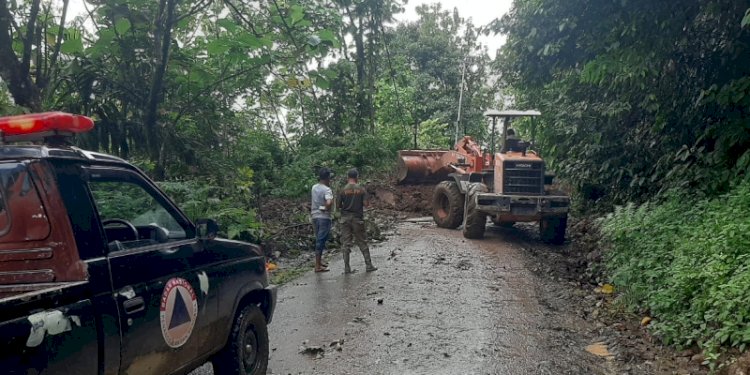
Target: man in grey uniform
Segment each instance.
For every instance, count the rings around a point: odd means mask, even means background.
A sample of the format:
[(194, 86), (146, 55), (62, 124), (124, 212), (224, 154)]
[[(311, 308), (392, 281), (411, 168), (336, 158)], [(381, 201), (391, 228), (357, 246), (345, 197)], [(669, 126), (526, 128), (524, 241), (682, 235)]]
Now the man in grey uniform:
[(315, 272), (328, 272), (329, 270), (322, 264), (322, 254), (326, 247), (326, 243), (329, 237), (332, 225), (331, 210), (333, 202), (333, 193), (330, 187), (330, 183), (333, 173), (328, 168), (322, 168), (319, 172), (319, 182), (312, 187), (311, 192), (311, 214), (313, 226), (316, 238), (316, 243)]

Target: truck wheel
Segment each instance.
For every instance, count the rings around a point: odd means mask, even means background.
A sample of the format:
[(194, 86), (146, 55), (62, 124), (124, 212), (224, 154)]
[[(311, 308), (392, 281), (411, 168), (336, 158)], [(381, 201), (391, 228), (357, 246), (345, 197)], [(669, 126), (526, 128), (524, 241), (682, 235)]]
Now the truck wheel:
[(484, 235), (486, 224), (486, 214), (477, 210), (476, 194), (485, 193), (488, 191), (487, 187), (481, 183), (471, 183), (467, 192), (464, 216), (464, 221), (463, 236), (468, 239), (480, 239), (484, 237)]
[(455, 181), (442, 181), (436, 187), (433, 195), (432, 208), (433, 218), (438, 227), (453, 229), (457, 228), (463, 220), (464, 211), (464, 197), (461, 193)]
[(567, 216), (563, 216), (561, 217), (552, 217), (542, 218), (540, 221), (540, 236), (543, 242), (558, 245), (564, 244), (567, 224)]
[(269, 354), (269, 344), (266, 320), (261, 310), (256, 305), (248, 305), (243, 308), (234, 322), (229, 340), (226, 346), (212, 361), (215, 375), (253, 375), (266, 374)]
[(501, 221), (499, 220), (495, 217), (491, 217), (491, 219), (494, 225), (499, 227), (506, 228), (511, 228), (514, 226), (515, 222), (511, 221)]

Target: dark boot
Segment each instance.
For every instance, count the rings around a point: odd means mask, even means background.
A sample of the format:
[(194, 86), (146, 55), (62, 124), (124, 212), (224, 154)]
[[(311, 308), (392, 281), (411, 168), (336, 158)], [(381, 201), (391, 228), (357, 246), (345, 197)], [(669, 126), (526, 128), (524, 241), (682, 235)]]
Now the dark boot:
[(376, 268), (372, 263), (369, 248), (364, 248), (366, 249), (362, 249), (362, 252), (366, 266), (366, 272), (372, 272), (377, 270), (379, 268)]
[(350, 252), (346, 251), (343, 251), (344, 267), (344, 273), (346, 274), (350, 274), (355, 272), (357, 270), (352, 270), (350, 266)]

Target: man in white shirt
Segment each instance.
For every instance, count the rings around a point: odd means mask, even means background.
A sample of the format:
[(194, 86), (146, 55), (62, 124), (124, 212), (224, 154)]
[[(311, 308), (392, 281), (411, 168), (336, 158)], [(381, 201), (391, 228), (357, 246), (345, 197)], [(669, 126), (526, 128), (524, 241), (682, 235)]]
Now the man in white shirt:
[(322, 254), (326, 247), (326, 243), (329, 237), (332, 223), (331, 211), (333, 200), (333, 193), (330, 187), (330, 182), (333, 175), (332, 171), (326, 168), (322, 168), (319, 172), (319, 182), (312, 187), (311, 192), (311, 214), (316, 240), (315, 272), (328, 272), (329, 270), (322, 264)]

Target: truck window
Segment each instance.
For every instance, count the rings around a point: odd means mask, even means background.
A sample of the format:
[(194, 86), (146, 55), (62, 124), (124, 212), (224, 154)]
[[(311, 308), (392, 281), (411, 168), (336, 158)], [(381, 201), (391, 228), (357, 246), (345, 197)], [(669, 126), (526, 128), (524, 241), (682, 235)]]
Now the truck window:
[(43, 240), (49, 236), (51, 228), (42, 202), (39, 193), (25, 164), (19, 163), (0, 163), (0, 243), (11, 243)]
[(118, 248), (130, 248), (185, 239), (189, 231), (186, 224), (176, 218), (148, 191), (138, 184), (127, 181), (102, 181), (92, 180), (89, 184), (100, 219), (105, 230), (105, 234), (111, 249)]

